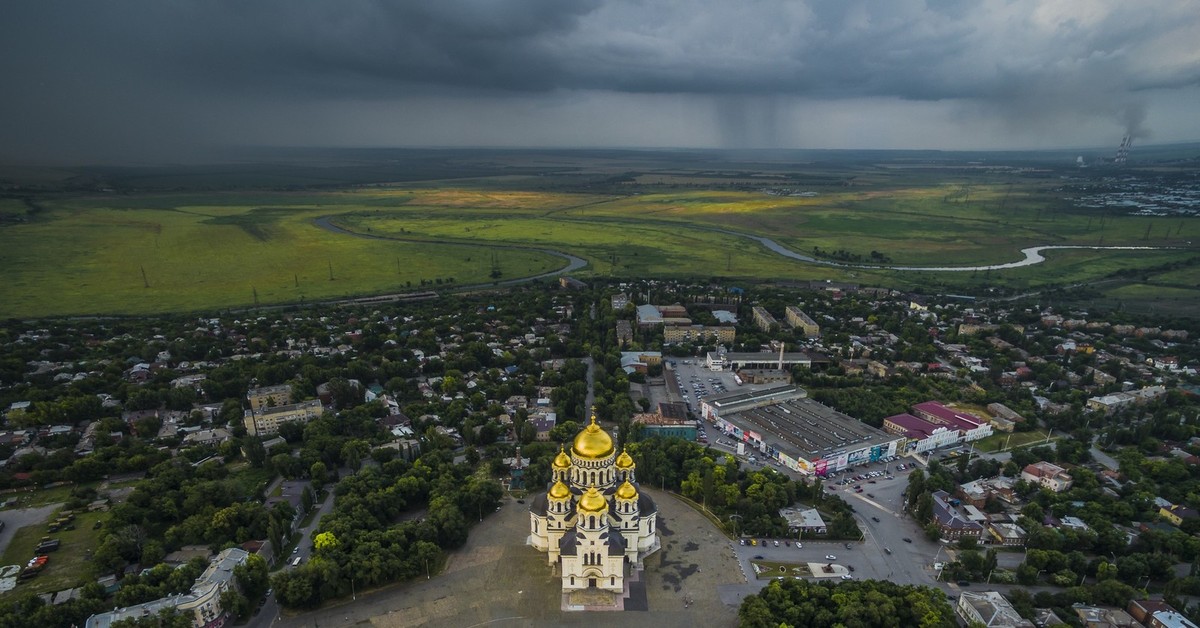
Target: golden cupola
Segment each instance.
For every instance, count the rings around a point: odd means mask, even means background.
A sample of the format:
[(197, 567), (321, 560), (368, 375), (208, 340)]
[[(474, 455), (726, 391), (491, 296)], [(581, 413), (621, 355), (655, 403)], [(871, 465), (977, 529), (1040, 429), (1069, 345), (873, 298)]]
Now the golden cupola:
[(571, 465), (571, 461), (569, 457), (560, 445), (560, 451), (554, 459), (552, 463), (553, 468), (558, 469), (569, 469)]
[(591, 487), (582, 497), (578, 504), (578, 511), (581, 513), (600, 513), (608, 510), (608, 505), (607, 501), (604, 497), (595, 487)]
[(630, 469), (635, 467), (635, 464), (632, 458), (625, 449), (617, 458), (614, 465), (619, 469), (624, 470)]
[(627, 480), (619, 486), (616, 492), (616, 498), (623, 500), (636, 500), (638, 496), (636, 488)]
[(549, 491), (548, 495), (550, 499), (559, 500), (565, 500), (570, 498), (571, 494), (567, 485), (560, 480), (554, 483)]
[(580, 431), (573, 441), (572, 455), (589, 460), (599, 460), (605, 458), (613, 453), (614, 447), (612, 438), (597, 424), (595, 415), (593, 414), (590, 422), (586, 428)]

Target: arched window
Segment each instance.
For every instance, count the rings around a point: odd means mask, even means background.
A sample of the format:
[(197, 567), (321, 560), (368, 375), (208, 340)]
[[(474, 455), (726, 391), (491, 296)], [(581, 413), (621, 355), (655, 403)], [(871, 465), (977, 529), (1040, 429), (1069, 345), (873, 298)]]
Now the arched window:
[(575, 578), (576, 577), (572, 576), (570, 578), (570, 583), (573, 587), (575, 584)]
[(615, 576), (610, 576), (610, 586), (615, 586)]

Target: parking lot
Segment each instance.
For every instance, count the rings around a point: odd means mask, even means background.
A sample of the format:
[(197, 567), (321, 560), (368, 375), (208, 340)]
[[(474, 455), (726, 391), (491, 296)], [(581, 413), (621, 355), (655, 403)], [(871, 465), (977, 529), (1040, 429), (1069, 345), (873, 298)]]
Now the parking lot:
[(674, 400), (687, 402), (689, 406), (689, 410), (698, 416), (700, 411), (700, 401), (706, 398), (736, 392), (750, 391), (768, 387), (768, 385), (759, 385), (747, 384), (739, 386), (736, 382), (733, 373), (728, 371), (710, 371), (706, 365), (703, 356), (689, 358), (671, 358), (665, 371), (666, 376), (666, 394)]

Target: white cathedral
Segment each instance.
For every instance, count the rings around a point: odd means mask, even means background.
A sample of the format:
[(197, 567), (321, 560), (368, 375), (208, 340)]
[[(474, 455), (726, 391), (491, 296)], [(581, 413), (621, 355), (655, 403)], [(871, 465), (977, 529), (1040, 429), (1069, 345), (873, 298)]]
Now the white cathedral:
[(639, 493), (635, 477), (635, 463), (626, 451), (616, 454), (612, 438), (597, 424), (593, 414), (590, 424), (576, 436), (569, 455), (561, 449), (552, 464), (551, 486), (548, 491), (537, 495), (531, 505), (531, 544), (540, 551), (547, 553), (549, 564), (559, 566), (564, 594), (589, 589), (616, 593), (624, 592), (625, 577), (646, 557), (660, 548), (656, 529), (657, 507), (651, 498)]

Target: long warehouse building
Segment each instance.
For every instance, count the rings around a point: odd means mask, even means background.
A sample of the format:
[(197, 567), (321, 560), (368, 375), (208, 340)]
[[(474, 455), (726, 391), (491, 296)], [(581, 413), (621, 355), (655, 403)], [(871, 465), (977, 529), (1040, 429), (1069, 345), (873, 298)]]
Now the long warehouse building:
[(875, 428), (811, 399), (802, 388), (786, 385), (750, 392), (742, 392), (706, 399), (702, 404), (702, 417), (723, 433), (791, 469), (807, 475), (823, 476), (852, 466), (865, 464), (896, 455), (904, 438)]

